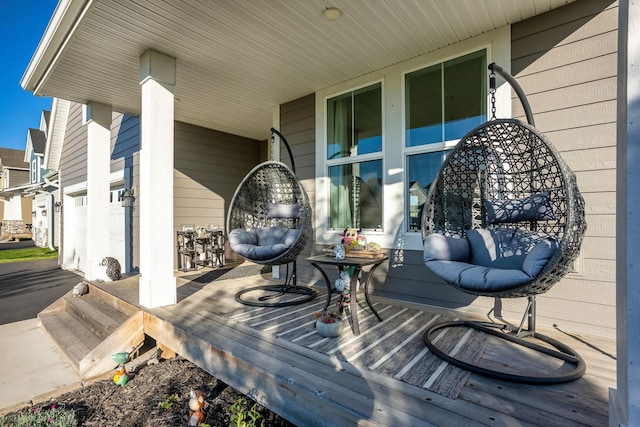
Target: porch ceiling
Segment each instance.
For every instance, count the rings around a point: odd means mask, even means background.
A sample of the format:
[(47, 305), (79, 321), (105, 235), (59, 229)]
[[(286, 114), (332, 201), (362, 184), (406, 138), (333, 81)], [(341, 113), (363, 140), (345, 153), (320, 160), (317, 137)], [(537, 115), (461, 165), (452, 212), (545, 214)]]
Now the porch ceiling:
[[(140, 114), (139, 56), (150, 47), (177, 59), (176, 107), (175, 114), (177, 120), (255, 139), (267, 139), (272, 121), (273, 107), (327, 87), (559, 7), (574, 0), (460, 0), (456, 2), (428, 0), (324, 0), (218, 1), (196, 0), (181, 2), (169, 0), (61, 0), (52, 20), (22, 80), (22, 86), (40, 96), (51, 96), (83, 103), (94, 101), (111, 104), (114, 110), (135, 115)], [(343, 15), (336, 21), (327, 21), (321, 12), (328, 6), (338, 7)]]

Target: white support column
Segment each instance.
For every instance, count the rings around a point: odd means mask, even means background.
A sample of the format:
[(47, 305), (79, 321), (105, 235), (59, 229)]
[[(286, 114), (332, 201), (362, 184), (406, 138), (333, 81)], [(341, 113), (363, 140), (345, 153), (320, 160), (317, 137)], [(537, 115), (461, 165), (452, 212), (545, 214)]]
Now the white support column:
[(174, 229), (173, 175), (174, 163), (174, 102), (173, 87), (175, 83), (176, 64), (175, 59), (156, 51), (148, 50), (140, 58), (140, 79), (142, 99), (140, 128), (141, 128), (140, 174), (139, 196), (136, 200), (140, 214), (140, 258), (139, 303), (148, 308), (152, 308), (176, 303), (177, 297), (176, 280), (174, 276), (173, 254), (175, 242)]
[(108, 250), (109, 232), (108, 226), (109, 222), (110, 164), (110, 150), (112, 111), (112, 106), (94, 102), (90, 102), (83, 106), (83, 120), (87, 127), (87, 241), (86, 245), (87, 255), (87, 266), (84, 277), (94, 281), (97, 277), (97, 267), (102, 258), (113, 255), (106, 252)]
[(616, 272), (617, 352), (617, 389), (610, 389), (609, 410), (609, 427), (640, 425), (640, 344), (637, 333), (640, 322), (640, 290), (637, 285), (640, 274), (640, 248), (636, 242), (640, 231), (640, 167), (640, 5), (638, 1), (620, 0), (619, 5), (618, 40), (617, 153), (616, 214)]
[[(269, 141), (268, 154), (269, 160), (274, 160), (281, 161), (280, 149), (281, 143), (280, 138), (276, 135), (272, 135), (272, 137)], [(272, 127), (280, 131), (280, 106), (278, 105), (273, 107), (272, 114)], [(280, 266), (276, 265), (272, 267), (272, 278), (276, 279), (280, 279)]]

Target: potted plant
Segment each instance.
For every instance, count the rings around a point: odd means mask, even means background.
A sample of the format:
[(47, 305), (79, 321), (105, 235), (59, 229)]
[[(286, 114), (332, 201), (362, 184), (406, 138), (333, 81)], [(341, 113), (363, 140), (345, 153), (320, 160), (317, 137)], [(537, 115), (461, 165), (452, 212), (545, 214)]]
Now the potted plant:
[(314, 313), (314, 317), (316, 318), (316, 329), (319, 334), (324, 337), (338, 337), (342, 331), (343, 327), (342, 317), (341, 313), (334, 309), (328, 308), (322, 311)]

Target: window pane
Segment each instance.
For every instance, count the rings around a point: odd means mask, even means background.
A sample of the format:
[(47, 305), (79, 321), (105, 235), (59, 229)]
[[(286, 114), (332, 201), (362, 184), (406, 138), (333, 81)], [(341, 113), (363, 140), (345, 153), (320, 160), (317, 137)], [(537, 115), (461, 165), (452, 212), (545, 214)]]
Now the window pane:
[(351, 227), (367, 229), (382, 229), (382, 160), (370, 161), (329, 167), (330, 187), (330, 227), (336, 229)]
[(481, 51), (444, 63), (444, 83), (445, 97), (444, 104), (445, 130), (444, 141), (461, 139), (466, 133), (486, 120), (486, 64), (485, 51)]
[(327, 159), (335, 159), (382, 151), (382, 103), (381, 84), (376, 84), (365, 88), (329, 99), (327, 103)]
[(426, 200), (428, 190), (436, 175), (442, 162), (445, 160), (450, 150), (408, 156), (407, 161), (408, 185), (407, 193), (408, 195), (407, 201), (408, 220), (408, 231), (419, 231), (421, 227), (422, 208)]
[(351, 144), (352, 112), (352, 92), (344, 95), (330, 99), (327, 106), (327, 121), (328, 125), (327, 134), (327, 158), (330, 159), (345, 157), (349, 156)]
[(459, 139), (472, 129), (486, 120), (486, 51), (482, 50), (459, 58), (407, 74), (405, 78), (405, 106), (406, 146), (410, 147)]
[(354, 130), (355, 150), (357, 155), (379, 152), (382, 150), (382, 112), (381, 85), (378, 84), (374, 86), (356, 91), (354, 95)]
[(442, 121), (442, 103), (441, 64), (408, 74), (406, 78), (405, 90), (406, 104), (406, 146), (408, 147), (442, 141), (443, 136)]

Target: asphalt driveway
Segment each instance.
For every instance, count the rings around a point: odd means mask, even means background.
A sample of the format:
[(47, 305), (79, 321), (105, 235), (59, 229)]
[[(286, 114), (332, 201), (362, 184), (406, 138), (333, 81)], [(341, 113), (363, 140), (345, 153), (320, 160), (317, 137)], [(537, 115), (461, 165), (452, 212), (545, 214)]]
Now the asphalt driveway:
[(62, 296), (83, 279), (83, 277), (75, 273), (61, 269), (58, 265), (56, 259), (48, 260), (31, 261), (0, 264), (0, 325), (34, 318), (41, 311)]

